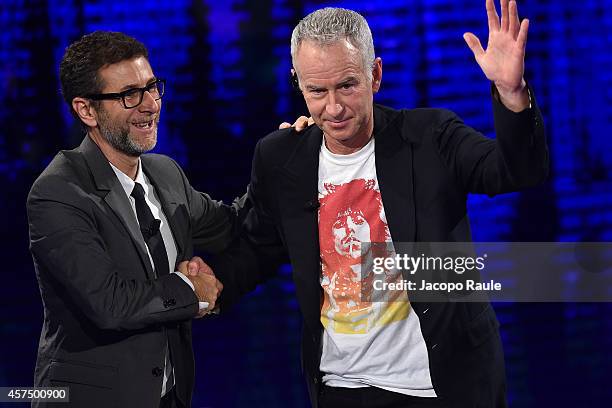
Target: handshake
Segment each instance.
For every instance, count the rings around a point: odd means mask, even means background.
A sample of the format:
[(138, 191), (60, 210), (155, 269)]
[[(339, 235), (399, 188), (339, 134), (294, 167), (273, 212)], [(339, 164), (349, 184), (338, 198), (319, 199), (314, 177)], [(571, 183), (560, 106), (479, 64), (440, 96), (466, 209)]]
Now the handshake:
[(216, 278), (212, 270), (201, 258), (196, 256), (189, 261), (182, 261), (178, 266), (178, 271), (188, 278), (192, 284), (199, 302), (208, 302), (208, 307), (200, 310), (196, 317), (199, 318), (210, 313), (215, 309), (217, 300), (223, 288), (223, 284)]

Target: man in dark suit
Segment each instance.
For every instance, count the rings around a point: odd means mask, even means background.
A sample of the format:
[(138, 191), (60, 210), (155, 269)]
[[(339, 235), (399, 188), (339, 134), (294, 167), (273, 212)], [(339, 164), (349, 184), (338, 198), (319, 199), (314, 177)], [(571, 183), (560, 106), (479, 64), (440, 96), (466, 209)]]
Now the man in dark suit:
[(164, 81), (153, 74), (144, 45), (131, 37), (115, 32), (95, 32), (85, 36), (67, 48), (60, 67), (63, 97), (87, 133), (79, 148), (58, 154), (32, 186), (27, 202), (31, 249), (44, 308), (44, 318), (35, 372), (35, 386), (69, 386), (70, 405), (81, 407), (190, 407), (194, 381), (194, 362), (191, 341), (191, 319), (201, 316), (213, 308), (221, 286), (214, 276), (200, 272), (187, 274), (186, 261), (192, 257), (194, 244), (213, 253), (222, 249), (230, 242), (235, 211), (192, 188), (178, 164), (166, 156), (145, 153), (155, 147)]
[[(302, 362), (313, 407), (506, 407), (504, 360), (496, 316), (488, 302), (421, 302), (411, 293), (400, 293), (394, 301), (365, 303), (360, 295), (367, 292), (359, 260), (363, 242), (385, 242), (391, 247), (388, 257), (401, 252), (400, 242), (466, 242), (471, 240), (466, 204), (467, 193), (499, 194), (538, 184), (548, 175), (548, 156), (541, 114), (523, 77), (528, 20), (519, 21), (515, 1), (502, 0), (501, 21), (491, 0), (486, 2), (490, 33), (486, 52), (476, 37), (468, 32), (464, 37), (492, 86), (496, 140), (491, 140), (467, 126), (452, 112), (438, 109), (397, 110), (373, 103), (373, 94), (379, 91), (382, 77), (382, 61), (375, 57), (372, 38), (367, 22), (354, 11), (330, 8), (318, 10), (305, 17), (293, 31), (291, 47), (295, 79), (316, 124), (296, 138), (292, 129), (276, 131), (260, 141), (255, 150), (249, 196), (253, 206), (246, 220), (245, 235), (250, 245), (241, 246), (241, 257), (227, 258), (214, 269), (225, 287), (221, 302), (230, 303), (261, 280), (257, 273), (238, 273), (242, 261), (245, 269), (259, 262), (265, 272), (265, 261), (287, 255), (292, 265), (297, 297), (304, 320), (302, 344)], [(249, 246), (259, 249), (247, 257)]]

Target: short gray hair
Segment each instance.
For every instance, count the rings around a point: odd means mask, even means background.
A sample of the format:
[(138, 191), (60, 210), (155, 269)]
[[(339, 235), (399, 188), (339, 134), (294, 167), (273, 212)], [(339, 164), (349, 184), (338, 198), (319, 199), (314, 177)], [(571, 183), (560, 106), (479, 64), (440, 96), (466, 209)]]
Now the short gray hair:
[(314, 11), (302, 19), (293, 30), (291, 40), (291, 50), (292, 62), (295, 68), (295, 61), (297, 52), (303, 41), (312, 41), (322, 45), (329, 45), (345, 39), (349, 41), (359, 52), (362, 58), (363, 67), (369, 79), (373, 78), (371, 70), (373, 66), (375, 57), (372, 34), (365, 18), (355, 11), (341, 8), (333, 8), (329, 7)]

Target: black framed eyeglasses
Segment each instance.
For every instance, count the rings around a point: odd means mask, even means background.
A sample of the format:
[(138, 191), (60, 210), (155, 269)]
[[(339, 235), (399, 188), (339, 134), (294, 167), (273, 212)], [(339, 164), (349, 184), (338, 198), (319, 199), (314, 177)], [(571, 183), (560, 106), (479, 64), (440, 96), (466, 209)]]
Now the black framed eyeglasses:
[(112, 93), (94, 94), (86, 95), (86, 98), (94, 100), (107, 100), (120, 99), (126, 109), (131, 109), (137, 107), (142, 103), (145, 90), (156, 100), (159, 100), (163, 96), (165, 87), (165, 79), (156, 79), (155, 81), (142, 88), (133, 88), (117, 93)]

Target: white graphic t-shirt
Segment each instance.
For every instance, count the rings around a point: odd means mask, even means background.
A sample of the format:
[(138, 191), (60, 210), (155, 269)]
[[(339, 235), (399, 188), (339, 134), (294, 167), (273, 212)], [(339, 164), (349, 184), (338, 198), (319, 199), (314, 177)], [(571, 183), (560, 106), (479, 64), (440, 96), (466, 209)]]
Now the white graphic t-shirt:
[[(322, 272), (320, 280), (324, 295), (321, 311), (321, 321), (324, 327), (320, 368), (325, 385), (351, 388), (373, 386), (404, 394), (425, 397), (436, 397), (431, 381), (427, 351), (421, 331), (418, 317), (411, 308), (405, 291), (386, 291), (384, 301), (372, 302), (372, 272), (361, 277), (361, 243), (389, 243), (383, 253), (375, 256), (395, 256), (376, 175), (374, 148), (375, 144), (373, 137), (369, 143), (357, 152), (347, 155), (338, 155), (330, 152), (323, 143), (320, 151), (318, 193), (319, 203), (319, 237)], [(385, 281), (392, 282), (402, 280), (399, 270), (385, 271)]]

